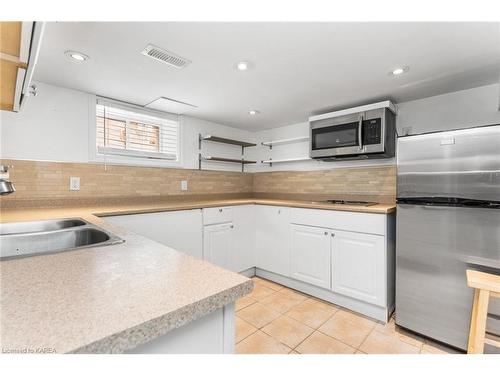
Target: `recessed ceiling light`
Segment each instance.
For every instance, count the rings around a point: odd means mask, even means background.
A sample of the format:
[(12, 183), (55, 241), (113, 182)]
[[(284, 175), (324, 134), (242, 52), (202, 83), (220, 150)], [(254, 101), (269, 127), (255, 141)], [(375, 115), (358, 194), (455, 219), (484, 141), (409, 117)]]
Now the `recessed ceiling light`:
[(249, 113), (249, 115), (254, 116), (260, 114), (260, 111), (256, 110), (251, 110), (247, 113)]
[(235, 64), (236, 68), (237, 69), (241, 71), (245, 71), (250, 69), (253, 66), (251, 62), (247, 61), (240, 61)]
[(74, 51), (65, 51), (65, 55), (73, 61), (78, 62), (82, 62), (88, 60), (89, 60), (90, 57), (80, 52)]
[(409, 67), (407, 66), (400, 66), (402, 67), (398, 67), (392, 70), (389, 74), (393, 76), (397, 76), (407, 72), (409, 71)]

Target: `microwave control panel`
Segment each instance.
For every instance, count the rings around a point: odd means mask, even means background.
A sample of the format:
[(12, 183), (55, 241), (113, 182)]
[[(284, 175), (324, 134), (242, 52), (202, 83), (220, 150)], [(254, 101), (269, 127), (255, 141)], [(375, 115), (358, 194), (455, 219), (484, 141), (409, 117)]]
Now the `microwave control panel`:
[(362, 135), (363, 141), (363, 145), (380, 144), (381, 142), (381, 118), (377, 118), (375, 119), (363, 120), (363, 131)]

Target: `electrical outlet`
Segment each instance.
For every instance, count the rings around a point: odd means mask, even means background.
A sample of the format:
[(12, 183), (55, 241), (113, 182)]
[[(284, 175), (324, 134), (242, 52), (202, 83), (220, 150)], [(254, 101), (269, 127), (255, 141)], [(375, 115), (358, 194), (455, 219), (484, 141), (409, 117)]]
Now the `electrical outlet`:
[(188, 181), (186, 180), (182, 180), (181, 183), (181, 190), (183, 191), (187, 191), (188, 189)]
[(74, 191), (76, 191), (80, 190), (80, 177), (70, 177), (70, 183), (69, 190)]

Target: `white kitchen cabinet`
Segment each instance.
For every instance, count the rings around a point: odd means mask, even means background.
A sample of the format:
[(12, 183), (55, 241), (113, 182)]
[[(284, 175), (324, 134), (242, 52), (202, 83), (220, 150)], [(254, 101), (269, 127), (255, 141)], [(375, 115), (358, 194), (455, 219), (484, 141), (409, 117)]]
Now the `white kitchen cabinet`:
[(218, 224), (205, 226), (203, 232), (203, 259), (221, 267), (228, 269), (232, 269), (232, 259), (233, 239), (234, 225), (231, 223), (226, 223), (222, 224)]
[(261, 269), (285, 276), (290, 276), (290, 208), (286, 207), (257, 205), (256, 207), (256, 243), (257, 267)]
[(113, 224), (121, 226), (131, 231), (175, 249), (198, 258), (202, 259), (202, 216), (200, 208), (193, 210), (189, 210), (165, 212), (124, 215), (104, 217), (104, 220)]
[(328, 229), (299, 225), (291, 225), (291, 250), (290, 277), (324, 288), (330, 289), (331, 271), (331, 233)]
[(234, 227), (233, 238), (231, 269), (236, 272), (241, 272), (251, 269), (256, 266), (255, 245), (255, 228), (256, 222), (255, 209), (255, 205), (243, 205), (241, 206), (234, 206), (232, 215)]
[(203, 225), (208, 225), (226, 223), (232, 222), (233, 218), (233, 209), (239, 206), (232, 207), (231, 205), (226, 207), (212, 207), (203, 209)]
[(341, 231), (333, 231), (331, 267), (332, 267), (332, 290), (337, 293), (364, 301), (375, 305), (385, 306), (386, 302), (386, 265), (385, 242), (384, 236), (353, 232)]

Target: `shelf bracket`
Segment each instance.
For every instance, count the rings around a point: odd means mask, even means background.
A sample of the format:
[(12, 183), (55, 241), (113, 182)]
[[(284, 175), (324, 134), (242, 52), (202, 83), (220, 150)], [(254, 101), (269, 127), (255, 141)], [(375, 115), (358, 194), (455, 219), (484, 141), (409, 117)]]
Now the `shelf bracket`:
[(241, 152), (242, 160), (242, 166), (241, 164), (242, 169), (242, 173), (244, 173), (244, 161), (243, 163), (244, 159), (244, 146), (242, 146), (242, 154)]
[(201, 133), (199, 133), (198, 146), (198, 151), (199, 155), (198, 159), (199, 163), (199, 170), (201, 170), (202, 166), (202, 157), (201, 153), (202, 141), (202, 137)]

